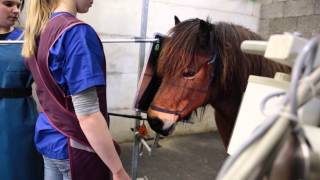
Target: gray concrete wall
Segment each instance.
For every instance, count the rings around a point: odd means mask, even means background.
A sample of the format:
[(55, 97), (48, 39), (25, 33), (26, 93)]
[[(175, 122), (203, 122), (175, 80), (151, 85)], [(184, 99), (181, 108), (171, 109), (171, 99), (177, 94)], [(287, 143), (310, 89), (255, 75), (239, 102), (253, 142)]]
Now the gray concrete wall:
[(316, 35), (320, 33), (320, 0), (261, 0), (261, 18), (259, 27), (259, 31), (264, 37), (268, 37), (272, 34), (287, 32), (300, 32), (305, 37), (309, 38)]

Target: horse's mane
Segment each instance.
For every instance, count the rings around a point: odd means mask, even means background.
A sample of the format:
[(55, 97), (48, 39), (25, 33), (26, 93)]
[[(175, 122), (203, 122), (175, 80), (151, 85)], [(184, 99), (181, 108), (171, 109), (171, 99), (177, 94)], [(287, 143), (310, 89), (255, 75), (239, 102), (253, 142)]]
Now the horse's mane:
[(230, 23), (220, 22), (212, 25), (208, 20), (204, 21), (199, 19), (189, 19), (178, 24), (170, 30), (168, 39), (164, 41), (164, 46), (161, 51), (158, 64), (158, 73), (160, 76), (165, 73), (173, 76), (187, 68), (197, 69), (202, 65), (201, 62), (197, 61), (197, 57), (202, 56), (207, 56), (209, 59), (213, 54), (217, 54), (219, 58), (214, 65), (218, 67), (218, 72), (215, 73), (218, 85), (219, 91), (227, 95), (241, 96), (246, 86), (249, 74), (271, 77), (274, 76), (275, 72), (288, 72), (291, 70), (287, 67), (265, 59), (262, 56), (250, 55), (242, 53), (240, 47), (243, 40), (263, 40), (260, 36), (244, 27)]

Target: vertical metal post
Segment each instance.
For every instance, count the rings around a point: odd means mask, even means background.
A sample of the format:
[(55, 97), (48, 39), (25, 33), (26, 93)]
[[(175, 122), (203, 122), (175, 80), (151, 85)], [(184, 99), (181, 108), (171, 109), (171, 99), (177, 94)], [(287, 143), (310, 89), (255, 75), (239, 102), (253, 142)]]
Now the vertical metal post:
[[(138, 165), (139, 157), (139, 144), (141, 143), (140, 140), (139, 136), (137, 136), (137, 130), (140, 125), (140, 120), (138, 119), (135, 120), (134, 130), (133, 135), (134, 133), (134, 143), (132, 153), (131, 173), (131, 176), (132, 180), (136, 180), (137, 178)], [(141, 19), (140, 36), (141, 38), (145, 38), (147, 33), (147, 28), (148, 22), (147, 24), (148, 19), (149, 1), (150, 0), (142, 0), (142, 12)], [(139, 49), (139, 59), (138, 74), (138, 78), (140, 77), (142, 69), (143, 69), (145, 56), (145, 47), (146, 47), (145, 43), (141, 43)], [(138, 114), (139, 116), (139, 112), (137, 112)]]
[[(149, 4), (149, 0), (141, 0), (143, 1), (142, 8), (141, 22), (140, 33), (140, 37), (142, 38), (146, 38), (147, 32), (148, 20)], [(146, 45), (145, 43), (141, 43), (139, 49), (139, 61), (138, 72), (138, 76), (139, 78), (144, 65), (145, 53), (145, 49)]]

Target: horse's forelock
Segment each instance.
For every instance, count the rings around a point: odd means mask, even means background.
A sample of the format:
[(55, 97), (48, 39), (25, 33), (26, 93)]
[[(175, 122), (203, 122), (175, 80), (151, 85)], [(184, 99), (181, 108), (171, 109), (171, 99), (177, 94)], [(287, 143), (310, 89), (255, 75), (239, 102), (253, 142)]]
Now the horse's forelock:
[(200, 19), (192, 19), (180, 23), (170, 30), (169, 34), (169, 38), (165, 41), (163, 49), (161, 50), (158, 67), (158, 72), (160, 75), (165, 73), (172, 76), (188, 67), (193, 67), (198, 68), (199, 64), (196, 59), (199, 53), (203, 53), (199, 41), (198, 42), (199, 36), (199, 29)]

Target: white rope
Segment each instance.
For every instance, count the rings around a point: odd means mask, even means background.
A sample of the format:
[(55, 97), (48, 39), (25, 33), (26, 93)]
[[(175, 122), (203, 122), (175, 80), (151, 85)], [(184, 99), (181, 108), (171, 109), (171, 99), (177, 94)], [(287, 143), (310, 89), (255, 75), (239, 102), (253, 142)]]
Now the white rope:
[(310, 77), (307, 77), (303, 79), (303, 84), (308, 87), (311, 91), (312, 95), (312, 97), (316, 97), (318, 93), (317, 94), (317, 89), (315, 84)]
[(298, 116), (292, 113), (285, 111), (281, 111), (279, 115), (280, 115), (280, 117), (290, 120), (297, 122), (298, 122), (299, 118), (298, 120)]
[[(268, 95), (262, 99), (262, 102), (260, 104), (260, 110), (263, 116), (267, 118), (268, 116), (269, 118), (270, 114), (268, 114), (264, 111), (266, 111), (267, 104), (270, 100), (274, 98), (278, 98), (282, 97), (284, 98), (286, 94), (287, 93), (282, 91), (280, 92), (276, 92), (272, 94)], [(284, 100), (285, 99), (281, 100), (284, 101)], [(283, 104), (283, 103), (284, 102), (280, 103)]]

